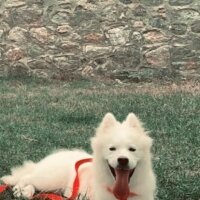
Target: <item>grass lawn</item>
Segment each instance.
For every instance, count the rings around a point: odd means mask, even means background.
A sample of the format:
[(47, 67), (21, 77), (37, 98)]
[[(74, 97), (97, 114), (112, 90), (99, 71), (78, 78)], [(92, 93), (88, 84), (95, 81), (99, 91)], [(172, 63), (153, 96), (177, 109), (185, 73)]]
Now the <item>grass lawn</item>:
[[(82, 148), (90, 152), (89, 138), (93, 135), (96, 127), (106, 112), (111, 112), (115, 114), (117, 119), (122, 120), (126, 117), (129, 112), (133, 112), (137, 114), (145, 124), (146, 129), (151, 131), (151, 135), (154, 139), (153, 154), (154, 152), (154, 168), (157, 176), (158, 188), (158, 200), (200, 200), (200, 84), (186, 84), (180, 87), (176, 85), (170, 85), (156, 86), (155, 84), (127, 85), (117, 85), (111, 84), (105, 85), (100, 82), (94, 82), (84, 81), (68, 83), (62, 82), (51, 82), (39, 80), (4, 79), (0, 79), (0, 177), (9, 173), (12, 166), (22, 164), (23, 160), (31, 159), (35, 161), (38, 161), (53, 150), (61, 148)], [(0, 199), (8, 200), (15, 199), (7, 192), (4, 196), (0, 195)]]

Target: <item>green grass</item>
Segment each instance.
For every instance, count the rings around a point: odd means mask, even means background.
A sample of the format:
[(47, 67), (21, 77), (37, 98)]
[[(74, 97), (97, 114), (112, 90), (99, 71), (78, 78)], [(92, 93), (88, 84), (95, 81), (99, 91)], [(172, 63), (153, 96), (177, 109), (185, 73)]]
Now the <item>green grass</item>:
[[(200, 137), (200, 94), (192, 92), (179, 92), (159, 91), (155, 88), (155, 92), (137, 92), (140, 91), (147, 91), (143, 85), (136, 90), (137, 85), (123, 86), (110, 84), (106, 85), (100, 83), (85, 81), (69, 83), (59, 82), (51, 82), (39, 80), (28, 79), (24, 80), (0, 79), (0, 177), (9, 173), (12, 166), (22, 164), (22, 160), (29, 159), (38, 161), (53, 150), (61, 148), (83, 148), (91, 153), (89, 138), (93, 135), (98, 124), (106, 112), (113, 112), (118, 120), (123, 120), (129, 112), (133, 112), (137, 114), (145, 124), (146, 129), (150, 130), (154, 141), (153, 151), (154, 155), (154, 168), (157, 176), (158, 188), (158, 200), (200, 200)], [(8, 200), (14, 199), (11, 195), (6, 193), (4, 196), (0, 195), (0, 199)]]

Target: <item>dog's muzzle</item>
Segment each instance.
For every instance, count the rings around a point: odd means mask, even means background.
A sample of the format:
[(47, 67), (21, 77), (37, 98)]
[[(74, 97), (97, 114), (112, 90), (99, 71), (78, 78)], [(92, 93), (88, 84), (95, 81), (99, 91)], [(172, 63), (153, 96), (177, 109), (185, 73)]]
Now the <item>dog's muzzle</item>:
[(108, 161), (108, 165), (112, 174), (115, 179), (116, 179), (116, 171), (118, 170), (122, 172), (122, 173), (125, 172), (129, 171), (129, 182), (130, 180), (130, 179), (132, 176), (134, 172), (135, 168), (131, 169), (129, 165), (129, 159), (125, 157), (119, 157), (117, 160), (117, 167), (115, 168), (112, 167), (109, 163)]
[(108, 164), (110, 170), (115, 180), (114, 186), (110, 190), (114, 195), (117, 199), (127, 199), (124, 197), (128, 197), (130, 193), (129, 187), (129, 183), (132, 176), (135, 170), (135, 168), (131, 169), (129, 166), (129, 160), (126, 158), (119, 158), (118, 160), (118, 164), (116, 168), (114, 168), (110, 165)]

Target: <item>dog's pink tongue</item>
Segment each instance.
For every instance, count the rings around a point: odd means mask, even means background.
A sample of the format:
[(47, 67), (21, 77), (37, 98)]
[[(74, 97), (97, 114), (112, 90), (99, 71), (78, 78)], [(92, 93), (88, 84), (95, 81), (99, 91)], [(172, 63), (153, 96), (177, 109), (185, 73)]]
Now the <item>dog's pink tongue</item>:
[(117, 199), (123, 200), (127, 199), (130, 193), (129, 187), (128, 182), (129, 184), (129, 176), (130, 172), (129, 170), (115, 169), (116, 179), (116, 181), (113, 189), (113, 193)]

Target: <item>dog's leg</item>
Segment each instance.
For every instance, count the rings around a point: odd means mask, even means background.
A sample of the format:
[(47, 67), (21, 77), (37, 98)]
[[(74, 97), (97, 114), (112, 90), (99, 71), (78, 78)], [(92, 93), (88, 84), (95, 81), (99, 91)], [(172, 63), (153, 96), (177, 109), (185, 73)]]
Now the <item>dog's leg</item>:
[(31, 176), (27, 176), (29, 175), (26, 176), (19, 180), (19, 181), (13, 188), (13, 192), (14, 196), (19, 197), (31, 198), (34, 194), (35, 192), (35, 188), (31, 183)]
[(15, 197), (21, 197), (30, 198), (28, 199), (32, 198), (35, 192), (35, 190), (34, 186), (30, 185), (24, 186), (26, 187), (21, 187), (18, 185), (16, 185), (13, 189), (13, 193)]
[(18, 179), (17, 179), (13, 176), (11, 175), (7, 175), (9, 176), (4, 176), (0, 178), (1, 181), (4, 181), (2, 182), (8, 185), (12, 186), (17, 184)]

